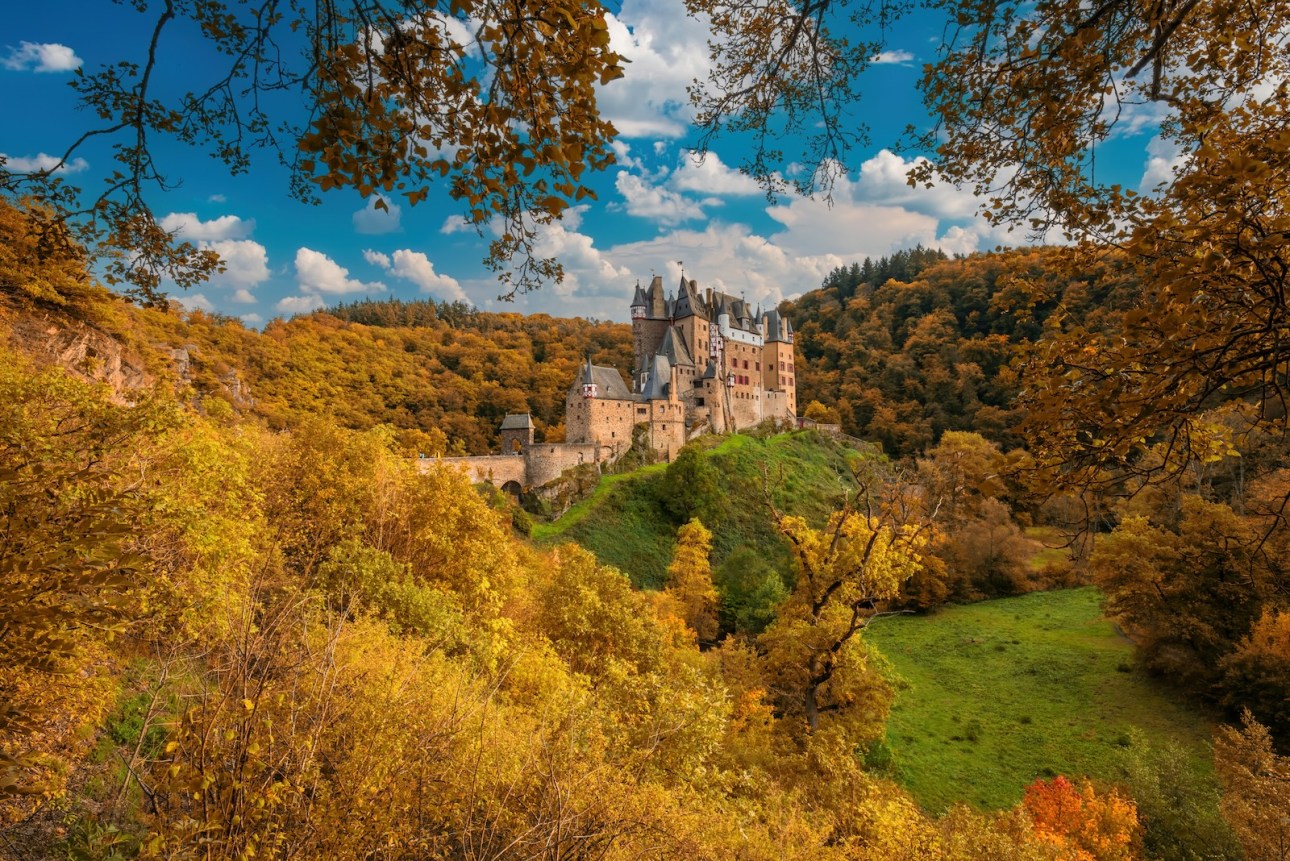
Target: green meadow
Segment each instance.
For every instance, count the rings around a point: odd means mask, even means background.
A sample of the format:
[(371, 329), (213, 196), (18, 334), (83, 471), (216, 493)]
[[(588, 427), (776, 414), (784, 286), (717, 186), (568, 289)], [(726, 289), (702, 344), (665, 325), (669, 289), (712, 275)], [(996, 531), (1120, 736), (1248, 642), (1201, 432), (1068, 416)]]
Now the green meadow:
[(898, 691), (888, 727), (889, 770), (927, 810), (938, 812), (959, 800), (985, 809), (1009, 807), (1021, 798), (1023, 787), (1036, 778), (1064, 774), (1113, 783), (1125, 780), (1127, 763), (1136, 756), (1151, 757), (1171, 742), (1184, 752), (1188, 768), (1205, 783), (1213, 783), (1207, 719), (1134, 666), (1131, 644), (1100, 614), (1098, 590), (1088, 586), (947, 608), (929, 616), (888, 616), (874, 622), (865, 634), (886, 660)]

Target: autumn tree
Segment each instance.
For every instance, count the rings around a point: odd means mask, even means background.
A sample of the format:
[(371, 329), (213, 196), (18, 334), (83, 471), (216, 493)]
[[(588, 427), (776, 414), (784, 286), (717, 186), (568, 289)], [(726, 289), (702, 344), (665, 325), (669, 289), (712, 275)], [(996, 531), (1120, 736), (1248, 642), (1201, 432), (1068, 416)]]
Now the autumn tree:
[(861, 737), (883, 718), (890, 693), (870, 663), (860, 635), (888, 602), (899, 594), (902, 584), (917, 570), (925, 537), (922, 526), (896, 496), (887, 495), (888, 488), (865, 481), (860, 495), (831, 516), (824, 529), (811, 528), (803, 518), (776, 514), (779, 529), (791, 544), (798, 569), (795, 589), (779, 608), (776, 619), (758, 641), (765, 650), (770, 687), (782, 713), (801, 720), (813, 734), (828, 721), (852, 731), (843, 734)]
[(1221, 811), (1240, 842), (1249, 861), (1286, 861), (1290, 856), (1290, 823), (1285, 815), (1290, 806), (1290, 759), (1275, 753), (1269, 732), (1245, 713), (1241, 730), (1223, 726), (1217, 732), (1214, 749), (1216, 770), (1224, 790)]
[(666, 591), (676, 602), (685, 623), (695, 634), (701, 644), (710, 644), (715, 641), (718, 631), (718, 595), (713, 583), (710, 559), (712, 535), (697, 518), (680, 527), (673, 559), (668, 567)]
[[(1117, 483), (1124, 472), (1164, 476), (1225, 449), (1226, 436), (1207, 424), (1200, 413), (1222, 400), (1238, 399), (1249, 428), (1281, 428), (1287, 393), (1280, 345), (1290, 318), (1283, 295), (1290, 254), (1290, 181), (1290, 55), (1284, 23), (1290, 11), (1283, 0), (1252, 5), (1216, 0), (1145, 4), (1124, 0), (1087, 4), (1081, 0), (936, 0), (928, 5), (944, 14), (947, 31), (938, 57), (925, 66), (920, 88), (935, 122), (913, 141), (933, 157), (916, 162), (909, 178), (916, 185), (950, 182), (974, 189), (986, 217), (997, 224), (1075, 241), (1064, 267), (1073, 272), (1113, 262), (1139, 283), (1134, 302), (1117, 316), (1115, 332), (1100, 332), (1063, 308), (1050, 321), (1049, 336), (1027, 364), (1026, 426), (1036, 458), (1068, 484)], [(855, 37), (856, 24), (878, 33), (908, 6), (896, 0), (871, 4), (832, 1), (746, 5), (726, 0), (690, 0), (690, 9), (709, 13), (724, 37), (713, 47), (714, 73), (691, 92), (705, 145), (723, 131), (757, 133), (744, 168), (772, 187), (782, 146), (773, 131), (801, 132), (806, 139), (800, 185), (824, 189), (846, 169), (839, 160), (862, 134), (851, 111), (856, 94), (851, 78), (877, 56), (883, 45)], [(1159, 116), (1159, 141), (1172, 158), (1154, 187), (1140, 193), (1107, 180), (1095, 161), (1102, 144), (1145, 115)], [(1048, 285), (1023, 279), (1022, 285), (1040, 303), (1055, 298)], [(1140, 455), (1157, 440), (1166, 443), (1167, 459), (1144, 463)]]
[(1098, 792), (1087, 779), (1078, 786), (1060, 775), (1050, 780), (1037, 780), (1026, 787), (1022, 804), (1034, 823), (1036, 832), (1049, 841), (1070, 849), (1074, 858), (1080, 861), (1131, 861), (1139, 856), (1141, 838), (1137, 812), (1133, 802), (1114, 789)]

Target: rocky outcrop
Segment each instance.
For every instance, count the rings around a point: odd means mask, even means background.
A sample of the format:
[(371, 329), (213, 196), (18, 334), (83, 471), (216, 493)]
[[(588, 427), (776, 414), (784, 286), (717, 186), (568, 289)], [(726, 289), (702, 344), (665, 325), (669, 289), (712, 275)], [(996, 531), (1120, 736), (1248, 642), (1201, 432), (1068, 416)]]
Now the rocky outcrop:
[(193, 385), (199, 390), (210, 391), (212, 382), (220, 388), (234, 407), (240, 410), (254, 408), (255, 401), (249, 388), (234, 369), (215, 375), (203, 365), (196, 345), (157, 345), (140, 353), (91, 323), (50, 313), (16, 313), (0, 317), (0, 334), (6, 329), (10, 344), (39, 363), (60, 366), (85, 379), (107, 384), (119, 402), (132, 403), (140, 391), (149, 388), (159, 379), (172, 379), (180, 386)]
[(133, 401), (135, 392), (151, 385), (154, 379), (141, 358), (131, 353), (116, 339), (87, 323), (32, 315), (10, 319), (9, 334), (13, 346), (34, 358), (37, 362), (59, 365), (88, 380), (105, 383), (110, 386), (118, 399), (126, 402)]

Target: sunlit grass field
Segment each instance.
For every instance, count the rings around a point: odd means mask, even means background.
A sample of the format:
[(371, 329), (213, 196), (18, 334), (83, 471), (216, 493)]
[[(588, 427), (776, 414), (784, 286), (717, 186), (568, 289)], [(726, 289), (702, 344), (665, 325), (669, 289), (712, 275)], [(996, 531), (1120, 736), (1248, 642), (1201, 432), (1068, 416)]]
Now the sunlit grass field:
[(929, 811), (940, 811), (959, 800), (984, 808), (1006, 808), (1020, 799), (1024, 786), (1037, 777), (1085, 775), (1108, 783), (1123, 780), (1127, 760), (1139, 752), (1149, 757), (1169, 739), (1183, 747), (1196, 771), (1212, 781), (1209, 749), (1210, 729), (1205, 716), (1134, 667), (1131, 646), (1100, 613), (1098, 591), (1085, 587), (947, 608), (933, 615), (881, 618), (865, 634), (886, 658), (899, 690), (888, 728), (892, 773)]

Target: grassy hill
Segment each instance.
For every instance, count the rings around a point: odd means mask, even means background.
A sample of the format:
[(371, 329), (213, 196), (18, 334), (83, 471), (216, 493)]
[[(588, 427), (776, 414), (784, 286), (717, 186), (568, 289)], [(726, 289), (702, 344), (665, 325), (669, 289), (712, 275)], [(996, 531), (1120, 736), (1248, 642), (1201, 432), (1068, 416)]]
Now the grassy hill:
[(1127, 763), (1139, 755), (1151, 759), (1171, 742), (1184, 750), (1187, 768), (1204, 783), (1213, 784), (1207, 720), (1132, 666), (1132, 646), (1100, 614), (1098, 592), (1092, 587), (1030, 595), (949, 608), (931, 616), (883, 618), (873, 624), (867, 636), (890, 662), (899, 692), (887, 730), (896, 776), (928, 810), (939, 811), (959, 800), (984, 808), (1005, 808), (1020, 799), (1023, 787), (1037, 777), (1084, 775), (1111, 783), (1125, 780)]
[[(768, 489), (776, 506), (820, 525), (837, 506), (850, 484), (847, 458), (857, 452), (815, 431), (799, 431), (768, 436), (743, 434), (702, 440), (704, 468), (711, 468), (717, 489), (699, 515), (713, 532), (713, 567), (718, 567), (741, 548), (755, 553), (768, 567), (780, 572), (791, 570), (791, 560), (786, 545), (773, 526), (766, 495)], [(572, 540), (592, 551), (600, 561), (624, 570), (638, 587), (657, 588), (663, 583), (679, 522), (667, 505), (667, 465), (660, 464), (603, 478), (594, 493), (553, 523), (536, 527), (532, 536), (542, 545)]]

